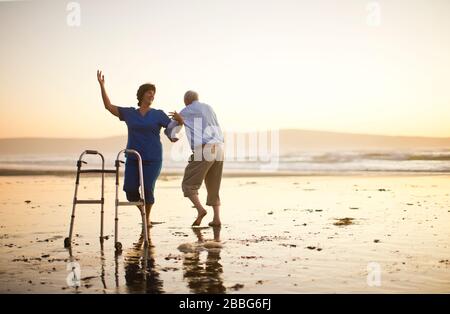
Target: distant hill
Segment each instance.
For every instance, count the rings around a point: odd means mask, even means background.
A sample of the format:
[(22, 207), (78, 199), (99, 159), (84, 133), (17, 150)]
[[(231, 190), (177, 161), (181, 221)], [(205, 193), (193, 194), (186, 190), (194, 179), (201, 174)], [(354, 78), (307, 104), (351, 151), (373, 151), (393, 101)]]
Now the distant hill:
[[(289, 129), (279, 131), (280, 154), (284, 155), (298, 152), (314, 150), (348, 150), (415, 149), (450, 149), (450, 138), (419, 137), (401, 136), (393, 136), (358, 134), (318, 131)], [(78, 153), (85, 149), (95, 149), (105, 153), (112, 152), (116, 152), (125, 146), (127, 140), (126, 136), (116, 136), (112, 137), (93, 139), (71, 138), (14, 138), (0, 139), (0, 154), (55, 154)], [(246, 139), (245, 147), (248, 146), (249, 133), (238, 133)], [(171, 143), (162, 135), (163, 144), (167, 149)], [(230, 138), (230, 134), (226, 134), (226, 138)], [(237, 134), (233, 134), (234, 138), (236, 139)]]
[(292, 129), (290, 130), (284, 130), (280, 131), (280, 145), (282, 153), (287, 153), (295, 151), (316, 150), (373, 150), (386, 149), (393, 150), (397, 149), (401, 150), (408, 149), (450, 149), (450, 137), (445, 138), (427, 137), (396, 136), (374, 135), (345, 133), (318, 131), (298, 130)]
[(0, 154), (49, 154), (58, 153), (62, 154), (69, 153), (77, 153), (87, 149), (95, 149), (104, 152), (115, 152), (119, 150), (118, 148), (126, 146), (127, 139), (126, 136), (117, 136), (113, 137), (93, 139), (71, 138), (18, 138), (0, 139)]

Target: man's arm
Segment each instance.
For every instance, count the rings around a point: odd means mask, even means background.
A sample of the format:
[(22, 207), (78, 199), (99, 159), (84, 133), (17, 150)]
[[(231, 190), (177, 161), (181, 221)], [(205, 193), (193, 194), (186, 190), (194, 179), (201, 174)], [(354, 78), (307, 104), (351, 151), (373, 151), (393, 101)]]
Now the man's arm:
[(97, 78), (100, 85), (102, 98), (104, 105), (105, 109), (106, 109), (110, 112), (117, 117), (119, 117), (119, 112), (118, 107), (113, 105), (110, 101), (105, 89), (104, 82), (105, 84), (104, 76), (101, 71), (97, 70)]
[(174, 142), (178, 141), (178, 139), (177, 135), (181, 130), (181, 129), (184, 124), (184, 120), (180, 113), (173, 111), (174, 112), (169, 112), (169, 116), (173, 119), (172, 120), (169, 124), (164, 132), (171, 141)]
[(184, 120), (181, 114), (175, 111), (171, 112), (169, 112), (169, 117), (170, 117), (175, 121), (181, 126), (184, 125)]
[(164, 132), (171, 142), (175, 142), (179, 140), (179, 139), (177, 136), (177, 135), (180, 131), (182, 127), (176, 120), (172, 120), (164, 131)]

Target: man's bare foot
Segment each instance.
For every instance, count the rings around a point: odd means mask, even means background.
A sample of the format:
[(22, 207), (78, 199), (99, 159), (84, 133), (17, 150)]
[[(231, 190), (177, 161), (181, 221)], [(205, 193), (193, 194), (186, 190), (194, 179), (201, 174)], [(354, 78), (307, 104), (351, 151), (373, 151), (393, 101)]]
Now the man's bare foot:
[(207, 212), (204, 208), (203, 210), (199, 212), (197, 217), (195, 221), (193, 222), (192, 226), (198, 226), (202, 223), (201, 222), (205, 215), (206, 217)]
[(212, 227), (220, 227), (221, 225), (220, 219), (219, 221), (214, 221), (214, 220), (208, 223), (208, 225)]

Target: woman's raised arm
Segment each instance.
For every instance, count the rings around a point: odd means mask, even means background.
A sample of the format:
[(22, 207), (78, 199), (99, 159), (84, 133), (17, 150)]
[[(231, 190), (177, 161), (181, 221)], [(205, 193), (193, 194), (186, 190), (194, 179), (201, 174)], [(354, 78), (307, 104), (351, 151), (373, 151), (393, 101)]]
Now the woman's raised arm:
[(104, 84), (105, 83), (104, 76), (102, 73), (102, 71), (97, 70), (97, 78), (100, 85), (102, 98), (103, 100), (104, 105), (107, 110), (117, 117), (119, 117), (119, 111), (117, 106), (112, 105), (106, 92)]

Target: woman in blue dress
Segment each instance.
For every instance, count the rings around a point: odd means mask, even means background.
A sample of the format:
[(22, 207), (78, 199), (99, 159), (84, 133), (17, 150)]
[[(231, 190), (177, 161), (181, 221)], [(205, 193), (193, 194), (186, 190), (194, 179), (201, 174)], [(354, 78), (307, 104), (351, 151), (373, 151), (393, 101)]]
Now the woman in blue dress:
[[(147, 225), (150, 226), (150, 214), (152, 206), (155, 202), (154, 193), (155, 184), (162, 167), (162, 145), (160, 139), (160, 132), (161, 128), (165, 128), (170, 141), (174, 142), (178, 139), (169, 137), (167, 128), (171, 120), (162, 110), (151, 108), (151, 105), (154, 99), (156, 89), (153, 84), (144, 84), (140, 86), (137, 92), (138, 108), (128, 107), (119, 107), (112, 104), (111, 103), (105, 89), (105, 81), (101, 71), (97, 71), (97, 78), (100, 85), (102, 97), (105, 108), (112, 114), (126, 123), (128, 130), (128, 137), (127, 148), (137, 150), (142, 157), (143, 163), (144, 183), (145, 193)], [(133, 154), (126, 157), (125, 170), (125, 176), (123, 189), (129, 202), (133, 202), (138, 201), (142, 198), (139, 192), (139, 176), (137, 159)], [(175, 111), (170, 113), (173, 119), (183, 125), (182, 117)]]

